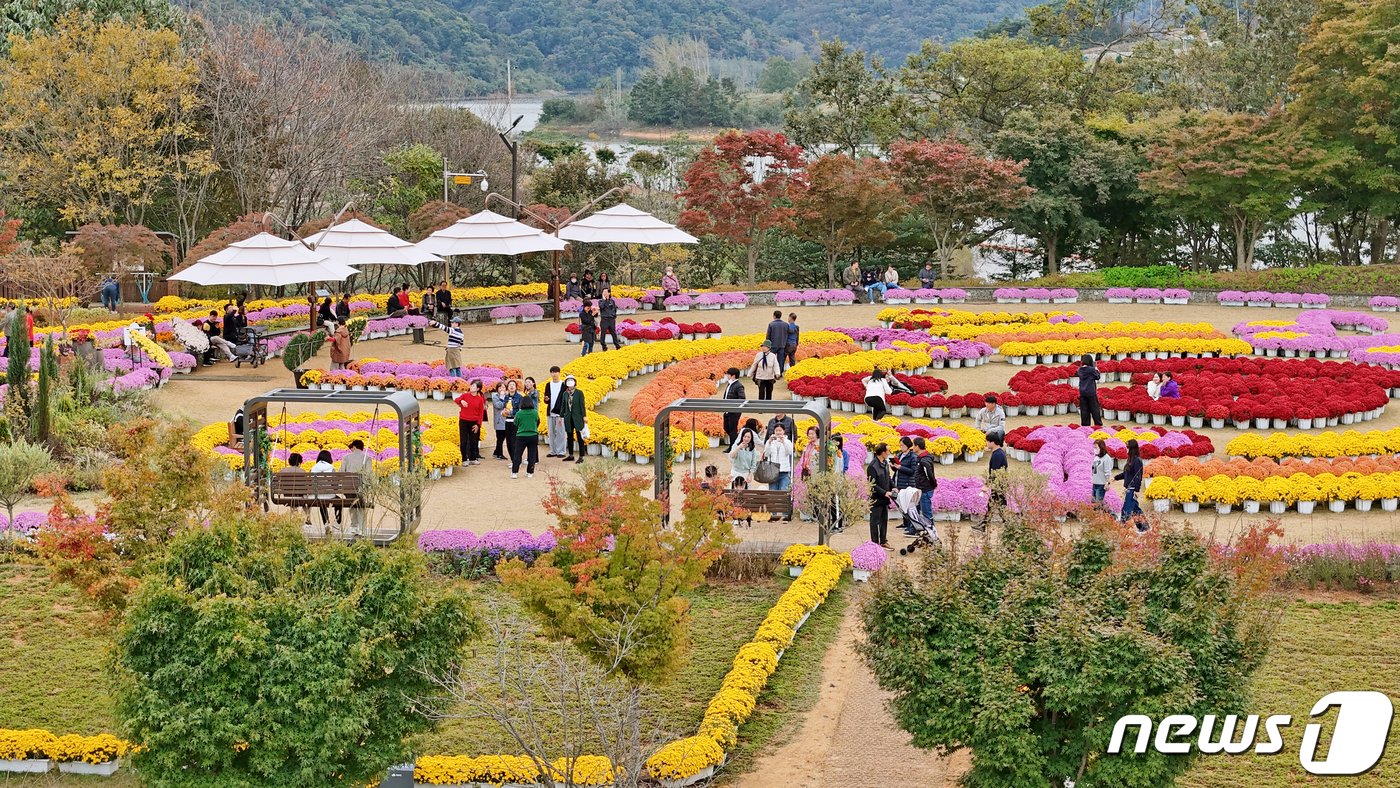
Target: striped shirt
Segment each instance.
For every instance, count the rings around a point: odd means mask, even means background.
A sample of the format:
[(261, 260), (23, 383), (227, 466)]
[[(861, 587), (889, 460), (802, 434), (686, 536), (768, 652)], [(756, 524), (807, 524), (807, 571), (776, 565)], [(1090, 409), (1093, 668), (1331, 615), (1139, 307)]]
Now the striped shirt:
[(447, 348), (464, 348), (464, 335), (462, 329), (457, 326), (445, 326), (440, 324), (436, 324), (448, 334)]

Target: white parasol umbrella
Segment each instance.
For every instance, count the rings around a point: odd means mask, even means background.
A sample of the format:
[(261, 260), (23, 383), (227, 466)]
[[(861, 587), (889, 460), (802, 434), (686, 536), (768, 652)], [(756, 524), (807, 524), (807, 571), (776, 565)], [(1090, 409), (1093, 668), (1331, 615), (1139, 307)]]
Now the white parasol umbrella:
[(442, 256), (499, 254), (516, 255), (534, 252), (563, 250), (567, 245), (564, 241), (508, 217), (487, 210), (483, 210), (432, 234), (416, 245), (422, 250)]
[(564, 240), (588, 243), (620, 243), (652, 245), (675, 243), (693, 244), (698, 242), (697, 238), (654, 216), (624, 203), (612, 207), (571, 223), (560, 229), (557, 235)]
[(281, 239), (264, 232), (245, 240), (240, 241), (189, 266), (168, 279), (203, 285), (258, 285), (279, 286), (324, 281), (341, 281), (359, 272), (349, 266), (327, 260), (327, 254), (309, 248), (300, 242)]
[(378, 265), (417, 265), (428, 262), (442, 262), (442, 258), (388, 232), (357, 219), (353, 219), (332, 226), (307, 238), (307, 243), (316, 251), (324, 253), (329, 261), (349, 266)]

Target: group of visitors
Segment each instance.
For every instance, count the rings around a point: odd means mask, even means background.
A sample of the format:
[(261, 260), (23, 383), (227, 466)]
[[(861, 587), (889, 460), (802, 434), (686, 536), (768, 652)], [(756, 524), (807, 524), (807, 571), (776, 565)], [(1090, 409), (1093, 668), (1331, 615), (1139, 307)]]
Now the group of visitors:
[[(844, 285), (854, 293), (864, 292), (869, 303), (875, 303), (877, 293), (882, 296), (887, 291), (900, 286), (901, 280), (897, 269), (892, 265), (885, 266), (883, 270), (878, 266), (870, 266), (862, 269), (858, 261), (853, 261), (849, 267), (843, 270), (842, 280)], [(926, 263), (918, 272), (920, 287), (927, 289), (933, 288), (936, 280), (936, 273), (932, 263)]]
[(546, 458), (560, 458), (567, 462), (583, 463), (588, 428), (585, 400), (574, 376), (561, 377), (560, 367), (554, 365), (543, 388), (537, 388), (535, 378), (526, 376), (521, 382), (510, 378), (486, 396), (481, 381), (473, 379), (468, 390), (452, 398), (459, 408), (459, 440), (463, 465), (479, 465), (482, 459), (481, 443), (487, 419), (487, 404), (491, 407), (491, 425), (495, 438), (494, 459), (511, 462), (511, 478), (517, 478), (523, 464), (527, 478), (532, 477), (539, 463), (538, 449), (542, 416), (548, 430), (549, 444)]
[[(326, 449), (320, 449), (310, 467), (306, 468), (306, 461), (301, 453), (292, 453), (288, 456), (286, 466), (277, 473), (282, 474), (309, 472), (314, 473), (336, 473), (332, 452)], [(372, 459), (366, 454), (364, 441), (357, 438), (350, 442), (348, 451), (342, 457), (339, 472), (365, 475), (372, 471)], [(323, 494), (315, 497), (326, 502), (318, 505), (322, 526), (328, 528), (333, 514), (336, 527), (343, 525), (344, 505), (335, 494)], [(350, 534), (363, 535), (367, 509), (362, 502), (351, 506)], [(305, 525), (310, 526), (310, 512), (308, 508), (305, 512)]]
[[(314, 295), (308, 296), (308, 302), (311, 306), (316, 316), (316, 324), (330, 331), (334, 330), (335, 326), (347, 323), (351, 316), (350, 302), (348, 294), (342, 293), (337, 301), (328, 295), (317, 307)], [(393, 295), (390, 302), (394, 300)]]
[(1175, 399), (1180, 398), (1180, 388), (1171, 371), (1155, 373), (1146, 386), (1149, 397), (1154, 400), (1165, 399)]
[(579, 314), (582, 347), (581, 355), (587, 355), (593, 351), (594, 343), (601, 338), (602, 350), (606, 352), (609, 336), (613, 342), (614, 349), (619, 349), (621, 344), (616, 325), (618, 308), (610, 287), (603, 289), (596, 302), (590, 297), (583, 298)]
[[(889, 550), (893, 549), (889, 543), (887, 533), (889, 509), (897, 500), (901, 491), (912, 488), (918, 490), (918, 505), (921, 515), (931, 520), (933, 494), (938, 485), (934, 466), (935, 459), (922, 436), (903, 436), (900, 441), (899, 454), (892, 457), (888, 444), (880, 443), (872, 447), (866, 469), (866, 477), (870, 487), (871, 505), (869, 521), (870, 529), (870, 540)], [(913, 537), (918, 533), (907, 514), (903, 523), (903, 532)]]
[(755, 484), (765, 484), (769, 490), (786, 491), (792, 489), (792, 476), (796, 461), (794, 444), (791, 438), (797, 430), (793, 418), (787, 414), (778, 414), (771, 418), (765, 427), (755, 418), (748, 418), (739, 430), (729, 452), (731, 463), (730, 488), (735, 489), (748, 489)]
[(581, 281), (576, 273), (571, 275), (565, 289), (564, 297), (571, 299), (595, 299), (600, 297), (604, 292), (612, 290), (609, 275), (605, 272), (601, 272), (595, 280), (592, 270), (585, 270)]
[[(389, 317), (420, 316), (431, 318), (441, 323), (448, 323), (452, 318), (452, 294), (448, 281), (442, 281), (435, 290), (431, 287), (425, 287), (415, 300), (409, 285), (404, 283), (394, 288), (386, 303), (386, 313)], [(349, 320), (349, 300), (342, 296), (344, 303), (344, 317), (340, 320)]]
[[(0, 330), (8, 331), (10, 321), (19, 319), (25, 321), (27, 332), (28, 343), (31, 349), (34, 345), (34, 315), (32, 306), (27, 304), (21, 307), (0, 306)], [(7, 358), (9, 350), (8, 345), (0, 348), (0, 358)], [(30, 351), (26, 350), (23, 354), (27, 357)]]

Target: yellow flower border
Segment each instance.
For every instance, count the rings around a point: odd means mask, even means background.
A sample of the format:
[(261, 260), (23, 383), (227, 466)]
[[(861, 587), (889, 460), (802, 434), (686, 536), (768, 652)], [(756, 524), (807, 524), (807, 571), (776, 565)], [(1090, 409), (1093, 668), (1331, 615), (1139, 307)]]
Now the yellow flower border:
[(106, 733), (89, 736), (70, 734), (59, 736), (46, 729), (27, 729), (23, 730), (0, 728), (0, 760), (23, 760), (37, 756), (61, 762), (81, 762), (94, 765), (106, 763), (139, 750), (140, 746)]

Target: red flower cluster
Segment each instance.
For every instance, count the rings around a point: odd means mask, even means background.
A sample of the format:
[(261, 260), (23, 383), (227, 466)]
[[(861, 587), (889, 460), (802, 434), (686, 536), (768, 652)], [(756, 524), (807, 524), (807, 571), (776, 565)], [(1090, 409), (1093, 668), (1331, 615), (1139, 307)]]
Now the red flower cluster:
[[(1140, 455), (1144, 460), (1162, 457), (1173, 458), (1210, 456), (1214, 450), (1213, 444), (1208, 437), (1191, 430), (1172, 430), (1190, 438), (1192, 443), (1162, 450), (1154, 441), (1140, 442)], [(1005, 436), (1007, 446), (1033, 453), (1038, 452), (1044, 442), (1040, 440), (1031, 440), (1028, 436), (1040, 426), (1018, 427), (1010, 431)], [(1126, 459), (1127, 455), (1126, 447), (1115, 448), (1110, 445), (1109, 454), (1116, 459)], [(1160, 426), (1146, 428), (1160, 435), (1166, 435), (1168, 430)], [(1110, 425), (1103, 428), (1106, 432), (1115, 433), (1124, 427)], [(1137, 432), (1146, 431), (1142, 427), (1134, 425), (1127, 427)]]
[[(844, 373), (826, 377), (802, 377), (788, 382), (790, 392), (807, 397), (825, 397), (845, 402), (863, 403), (865, 398), (862, 379), (866, 376), (862, 373)], [(920, 407), (912, 401), (927, 395), (945, 391), (949, 388), (946, 381), (933, 377), (902, 374), (895, 374), (896, 378), (914, 391), (914, 395), (897, 393), (886, 398), (890, 405), (912, 405)]]

